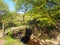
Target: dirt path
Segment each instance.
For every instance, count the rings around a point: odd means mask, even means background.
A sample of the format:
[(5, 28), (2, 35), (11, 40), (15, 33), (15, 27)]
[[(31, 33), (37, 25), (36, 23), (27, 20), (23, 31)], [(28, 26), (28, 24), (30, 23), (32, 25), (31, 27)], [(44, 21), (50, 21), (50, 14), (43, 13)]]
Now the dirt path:
[(5, 41), (4, 39), (0, 39), (0, 45), (4, 45)]
[(1, 38), (3, 37), (3, 33), (0, 29), (0, 45), (3, 45), (5, 42), (5, 40)]
[(3, 32), (0, 32), (0, 38), (3, 37)]

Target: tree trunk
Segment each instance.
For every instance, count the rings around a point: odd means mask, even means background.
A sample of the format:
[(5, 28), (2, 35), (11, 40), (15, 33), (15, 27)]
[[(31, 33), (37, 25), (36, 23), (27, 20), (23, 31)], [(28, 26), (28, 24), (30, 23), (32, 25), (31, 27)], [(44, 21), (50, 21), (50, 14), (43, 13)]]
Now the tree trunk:
[(5, 24), (3, 22), (2, 25), (3, 36), (5, 36)]

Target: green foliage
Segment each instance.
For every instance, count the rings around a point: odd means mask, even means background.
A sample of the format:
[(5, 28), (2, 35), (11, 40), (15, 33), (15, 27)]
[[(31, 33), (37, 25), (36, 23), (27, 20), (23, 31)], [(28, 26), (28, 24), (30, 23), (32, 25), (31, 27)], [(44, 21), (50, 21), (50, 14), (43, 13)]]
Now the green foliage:
[[(2, 19), (3, 21), (6, 17), (5, 14), (6, 14), (8, 10), (8, 6), (1, 0), (0, 1), (0, 22), (2, 22)], [(3, 18), (3, 17), (4, 17), (5, 18)]]
[[(33, 23), (34, 21), (33, 20), (36, 19), (35, 23), (37, 21), (41, 22), (36, 24), (40, 25), (52, 25), (50, 24), (55, 25), (57, 24), (55, 23), (57, 23), (55, 18), (58, 18), (59, 20), (59, 16), (56, 14), (60, 13), (60, 7), (59, 9), (60, 2), (59, 4), (60, 1), (58, 0), (52, 0), (54, 1), (50, 0), (52, 1), (48, 0), (32, 0), (34, 1), (31, 0), (27, 1), (29, 0), (25, 0), (21, 1), (23, 0), (18, 1), (16, 0), (16, 4), (20, 4), (17, 6), (21, 6), (21, 4), (25, 5), (27, 9), (27, 5), (32, 4), (30, 5), (34, 7), (31, 8), (33, 9), (28, 12), (25, 14), (31, 16), (30, 21), (32, 19)], [(21, 2), (21, 3), (18, 2), (22, 1)], [(31, 23), (32, 22), (30, 22), (30, 23)]]
[(0, 11), (8, 11), (8, 7), (6, 3), (5, 3), (1, 0), (0, 1)]
[(4, 45), (26, 45), (22, 43), (18, 40), (16, 40), (10, 37), (11, 36), (6, 36), (4, 39), (6, 40)]
[(12, 36), (13, 34), (13, 32), (8, 32), (8, 36)]
[(10, 37), (5, 37), (6, 43), (3, 45), (13, 45), (13, 43), (15, 40)]
[(56, 14), (55, 16), (54, 14), (54, 18), (57, 20), (60, 20), (60, 14)]

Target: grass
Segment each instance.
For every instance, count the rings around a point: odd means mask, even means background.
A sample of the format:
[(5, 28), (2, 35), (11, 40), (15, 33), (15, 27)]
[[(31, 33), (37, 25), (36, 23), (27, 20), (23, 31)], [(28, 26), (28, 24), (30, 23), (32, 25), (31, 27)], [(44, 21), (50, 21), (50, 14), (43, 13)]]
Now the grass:
[(24, 44), (18, 40), (14, 39), (9, 36), (7, 36), (4, 38), (6, 41), (4, 45), (27, 45), (25, 44)]

